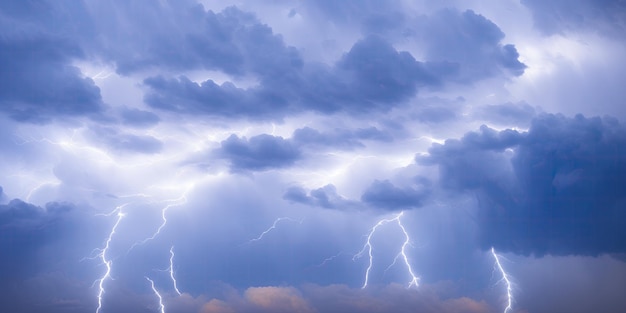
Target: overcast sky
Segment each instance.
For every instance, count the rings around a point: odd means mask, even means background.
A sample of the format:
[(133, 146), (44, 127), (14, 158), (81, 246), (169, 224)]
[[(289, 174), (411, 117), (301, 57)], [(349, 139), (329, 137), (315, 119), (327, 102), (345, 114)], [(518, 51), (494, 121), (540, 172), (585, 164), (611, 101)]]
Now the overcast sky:
[[(0, 312), (25, 312), (136, 312), (201, 313), (264, 312), (613, 313), (626, 312), (626, 74), (626, 3), (622, 0), (458, 0), (432, 1), (318, 0), (227, 1), (197, 0), (7, 0), (0, 3)], [(499, 270), (492, 246), (507, 277)], [(513, 296), (510, 309), (507, 288)]]

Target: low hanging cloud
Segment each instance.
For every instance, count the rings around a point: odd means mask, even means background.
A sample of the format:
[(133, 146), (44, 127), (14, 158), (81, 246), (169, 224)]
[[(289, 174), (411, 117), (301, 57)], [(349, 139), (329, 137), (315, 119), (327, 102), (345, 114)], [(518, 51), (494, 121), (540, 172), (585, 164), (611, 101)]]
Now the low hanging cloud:
[(499, 132), (484, 126), (479, 132), (469, 132), (461, 140), (449, 140), (443, 145), (436, 144), (429, 150), (430, 156), (417, 157), (418, 163), (438, 165), (441, 184), (448, 189), (472, 191), (476, 193), (480, 208), (477, 217), (480, 227), (480, 241), (484, 248), (493, 246), (502, 251), (509, 251), (521, 254), (534, 254), (539, 256), (547, 254), (562, 255), (576, 254), (591, 255), (626, 252), (626, 246), (621, 238), (626, 236), (626, 146), (626, 129), (613, 118), (586, 118), (580, 115), (573, 118), (545, 114), (534, 119), (527, 134), (505, 129)]

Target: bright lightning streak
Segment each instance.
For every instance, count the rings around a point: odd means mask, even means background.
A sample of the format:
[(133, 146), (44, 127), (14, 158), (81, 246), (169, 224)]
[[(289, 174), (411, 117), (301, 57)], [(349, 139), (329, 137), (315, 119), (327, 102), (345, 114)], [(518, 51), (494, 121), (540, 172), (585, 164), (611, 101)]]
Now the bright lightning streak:
[(153, 240), (160, 234), (162, 230), (166, 225), (168, 221), (166, 215), (167, 212), (171, 207), (180, 206), (187, 202), (186, 191), (182, 196), (176, 199), (170, 200), (165, 200), (168, 202), (175, 202), (164, 207), (161, 211), (162, 223), (158, 228), (153, 234), (153, 235), (139, 242), (134, 243), (129, 250), (130, 251), (137, 246), (145, 244), (149, 241)]
[(150, 283), (153, 291), (158, 298), (159, 300), (160, 311), (161, 313), (165, 313), (165, 306), (164, 306), (162, 297), (158, 291), (155, 287), (154, 281), (147, 277), (145, 277)]
[(104, 283), (106, 279), (110, 278), (110, 276), (112, 265), (112, 261), (107, 259), (106, 254), (110, 246), (112, 238), (116, 231), (122, 219), (125, 215), (122, 211), (121, 213), (122, 208), (128, 204), (126, 204), (117, 207), (112, 213), (117, 212), (117, 218), (116, 222), (112, 228), (106, 241), (104, 248), (100, 249), (99, 257), (101, 258), (102, 262), (106, 266), (106, 270), (104, 274), (98, 281), (99, 290), (98, 295), (98, 306), (95, 313), (99, 313), (102, 307), (102, 299), (105, 292)]
[(173, 260), (175, 255), (173, 249), (174, 248), (173, 245), (170, 249), (170, 256), (169, 263), (170, 261), (169, 270), (170, 276), (172, 280), (173, 284), (175, 290), (180, 297), (181, 293), (177, 286), (177, 280), (175, 279), (173, 265)]
[(275, 229), (280, 221), (286, 220), (294, 222), (297, 222), (301, 224), (305, 220), (300, 220), (300, 221), (293, 219), (289, 217), (280, 217), (275, 220), (272, 226), (263, 232), (257, 237), (253, 239), (252, 239), (247, 243), (250, 243), (261, 240), (265, 235)]
[(410, 238), (400, 219), (404, 213), (403, 211), (393, 218), (379, 220), (375, 226), (370, 231), (367, 237), (367, 240), (360, 252), (353, 256), (353, 260), (362, 257), (366, 250), (369, 258), (369, 263), (365, 275), (364, 283), (362, 289), (367, 287), (369, 280), (369, 275), (373, 265), (373, 259), (371, 239), (378, 228), (383, 225), (395, 221), (405, 235), (405, 240), (400, 251), (392, 263), (388, 268), (394, 265), (401, 255), (411, 277), (408, 287), (414, 286), (417, 287), (419, 278), (414, 273), (406, 255), (406, 248), (410, 243)]
[(503, 268), (500, 261), (498, 254), (496, 254), (495, 250), (492, 246), (491, 251), (491, 253), (495, 259), (495, 263), (497, 268), (500, 272), (503, 278), (499, 281), (504, 281), (506, 285), (507, 289), (507, 296), (508, 302), (506, 307), (503, 312), (506, 313), (510, 310), (512, 310), (512, 304), (513, 300), (512, 291), (512, 284), (506, 272)]

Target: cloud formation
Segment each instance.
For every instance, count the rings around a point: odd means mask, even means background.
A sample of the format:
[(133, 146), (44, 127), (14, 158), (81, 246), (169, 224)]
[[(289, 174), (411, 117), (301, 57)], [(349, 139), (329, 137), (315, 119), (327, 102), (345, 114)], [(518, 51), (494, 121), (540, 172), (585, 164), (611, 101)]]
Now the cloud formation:
[(624, 215), (626, 211), (623, 187), (626, 168), (626, 131), (616, 120), (609, 118), (586, 118), (580, 115), (573, 118), (544, 114), (534, 119), (528, 133), (521, 133), (511, 130), (497, 131), (483, 126), (479, 132), (468, 132), (461, 140), (449, 140), (443, 145), (435, 145), (429, 150), (430, 156), (417, 158), (419, 162), (438, 165), (442, 183), (445, 187), (476, 192), (480, 207), (477, 218), (480, 224), (480, 238), (483, 247), (495, 246), (499, 250), (525, 254), (543, 255), (547, 254), (560, 255), (574, 254), (595, 255), (603, 253), (624, 252), (626, 248), (619, 239), (625, 235)]

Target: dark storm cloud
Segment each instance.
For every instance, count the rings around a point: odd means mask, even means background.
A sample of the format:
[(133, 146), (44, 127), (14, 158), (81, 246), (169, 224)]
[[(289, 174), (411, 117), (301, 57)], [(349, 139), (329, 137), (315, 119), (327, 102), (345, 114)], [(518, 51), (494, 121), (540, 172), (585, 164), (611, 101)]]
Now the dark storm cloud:
[[(94, 17), (96, 23), (102, 30), (102, 36), (95, 47), (103, 49), (101, 54), (115, 63), (119, 73), (128, 74), (143, 70), (156, 68), (174, 71), (197, 69), (217, 70), (234, 75), (244, 75), (248, 73), (254, 73), (262, 77), (268, 77), (280, 74), (284, 78), (287, 73), (300, 66), (302, 62), (296, 50), (292, 47), (287, 47), (280, 36), (273, 33), (270, 27), (259, 22), (253, 14), (242, 11), (235, 7), (229, 7), (220, 12), (206, 11), (203, 6), (193, 1), (165, 2), (146, 2), (130, 3), (126, 1), (109, 1), (93, 4), (93, 10), (99, 14)], [(113, 44), (124, 41), (123, 45)]]
[[(338, 4), (317, 4), (325, 15), (337, 23), (354, 22), (361, 24), (361, 30), (366, 36), (373, 34), (385, 37), (392, 42), (405, 42), (412, 39), (416, 40), (425, 51), (425, 67), (438, 78), (464, 83), (468, 83), (495, 76), (522, 76), (526, 66), (518, 60), (519, 55), (514, 45), (501, 43), (505, 35), (496, 24), (487, 18), (471, 10), (461, 11), (451, 8), (438, 10), (429, 15), (425, 14), (415, 18), (406, 15), (402, 8), (402, 4), (397, 2), (355, 3), (349, 1)], [(343, 11), (349, 11), (349, 14), (337, 14)]]
[(231, 164), (231, 169), (236, 171), (241, 170), (263, 171), (275, 168), (282, 168), (292, 166), (298, 160), (306, 156), (305, 151), (317, 151), (321, 149), (352, 149), (366, 147), (360, 140), (392, 141), (392, 136), (374, 127), (366, 128), (359, 128), (354, 130), (346, 129), (335, 129), (329, 132), (322, 132), (309, 127), (294, 130), (291, 138), (286, 138), (265, 134), (254, 136), (249, 139), (232, 134), (228, 139), (221, 142), (221, 147), (214, 151), (218, 156), (229, 160)]
[(0, 204), (0, 249), (5, 252), (0, 255), (0, 272), (3, 278), (0, 282), (0, 289), (5, 289), (13, 283), (35, 274), (40, 270), (41, 260), (38, 256), (40, 249), (59, 240), (72, 226), (72, 216), (75, 206), (64, 203), (48, 203), (44, 209), (18, 199), (13, 199), (7, 204)]
[(464, 82), (471, 82), (494, 76), (509, 75), (518, 76), (522, 75), (526, 66), (518, 60), (519, 55), (514, 45), (501, 43), (505, 35), (495, 23), (471, 10), (462, 12), (452, 9), (443, 9), (431, 15), (418, 19), (416, 28), (420, 31), (416, 35), (426, 50), (426, 59), (436, 65), (438, 64), (441, 75), (447, 75), (448, 79)]
[[(145, 99), (146, 103), (157, 108), (187, 113), (231, 117), (243, 117), (258, 119), (271, 117), (280, 118), (291, 112), (314, 111), (328, 114), (343, 111), (362, 114), (374, 111), (388, 111), (415, 95), (418, 86), (438, 84), (437, 78), (429, 73), (421, 62), (416, 61), (408, 52), (398, 51), (389, 43), (377, 36), (369, 36), (357, 42), (332, 68), (319, 64), (308, 64), (303, 68), (295, 67), (287, 70), (279, 63), (268, 60), (263, 63), (268, 75), (260, 74), (260, 85), (243, 90), (228, 82), (219, 85), (210, 79), (198, 85), (183, 75), (177, 79), (168, 79), (160, 76), (148, 78), (143, 82), (151, 89)], [(263, 36), (249, 40), (264, 40)], [(279, 58), (281, 54), (272, 54)]]
[[(71, 64), (73, 60), (85, 58), (84, 52), (78, 42), (81, 36), (90, 31), (89, 23), (83, 19), (84, 9), (81, 2), (71, 3), (64, 1), (49, 3), (45, 1), (4, 1), (0, 6), (0, 81), (0, 110), (8, 114), (15, 120), (39, 123), (48, 121), (56, 115), (67, 116), (87, 115), (99, 112), (103, 108), (99, 89), (91, 79), (83, 77), (79, 69)], [(82, 26), (82, 33), (75, 30)]]
[(398, 51), (390, 44), (378, 36), (369, 36), (357, 42), (338, 64), (339, 68), (348, 71), (352, 77), (354, 93), (363, 97), (362, 101), (397, 102), (414, 95), (419, 84), (435, 84), (437, 79), (427, 72), (421, 63), (415, 60), (410, 53), (403, 51)]
[(267, 170), (275, 168), (281, 168), (293, 165), (297, 160), (301, 158), (301, 153), (298, 148), (289, 141), (281, 137), (277, 137), (265, 134), (262, 134), (248, 139), (244, 137), (240, 138), (236, 135), (232, 135), (227, 139), (221, 142), (221, 148), (217, 150), (218, 156), (229, 159), (232, 171), (246, 171), (250, 170), (259, 171)]
[(4, 83), (0, 84), (0, 110), (7, 112), (14, 120), (32, 122), (45, 122), (56, 115), (70, 116), (93, 114), (98, 112), (103, 108), (99, 89), (91, 79), (83, 77), (79, 69), (70, 64), (72, 59), (81, 55), (80, 49), (72, 44), (62, 39), (47, 37), (43, 35), (32, 34), (19, 37), (15, 36), (1, 36), (0, 41), (0, 80)]
[(424, 180), (418, 181), (422, 184), (418, 188), (408, 187), (401, 188), (397, 187), (387, 180), (382, 181), (376, 180), (364, 191), (361, 197), (362, 201), (377, 208), (388, 210), (401, 210), (414, 208), (422, 206), (423, 202), (430, 193), (428, 189), (429, 181)]
[(239, 88), (228, 81), (220, 85), (211, 80), (198, 84), (183, 76), (176, 79), (169, 79), (159, 76), (146, 79), (144, 83), (152, 89), (145, 97), (145, 102), (155, 108), (189, 114), (198, 114), (236, 118), (245, 117), (252, 119), (262, 119), (282, 117), (288, 109), (287, 99), (279, 92), (274, 92), (261, 87), (246, 89)]
[(626, 130), (617, 120), (610, 118), (586, 118), (580, 115), (572, 119), (557, 115), (542, 115), (534, 119), (527, 134), (509, 130), (498, 132), (483, 126), (479, 132), (470, 132), (460, 140), (449, 140), (443, 145), (434, 145), (429, 151), (431, 156), (418, 158), (419, 162), (439, 165), (441, 183), (448, 188), (459, 190), (471, 190), (476, 192), (480, 207), (477, 219), (480, 226), (480, 240), (485, 248), (493, 245), (499, 250), (525, 254), (576, 254), (595, 255), (603, 253), (618, 253), (626, 251), (623, 239), (626, 235), (626, 153)]
[(626, 2), (619, 0), (555, 0), (551, 1), (529, 0), (522, 0), (521, 3), (527, 6), (532, 12), (535, 27), (547, 35), (551, 35), (565, 31), (572, 31), (588, 29), (592, 29), (596, 32), (610, 36), (614, 36), (624, 39), (626, 16)]

